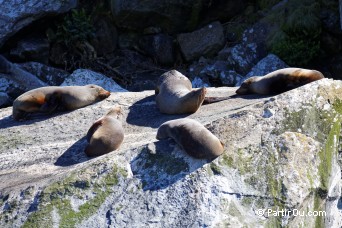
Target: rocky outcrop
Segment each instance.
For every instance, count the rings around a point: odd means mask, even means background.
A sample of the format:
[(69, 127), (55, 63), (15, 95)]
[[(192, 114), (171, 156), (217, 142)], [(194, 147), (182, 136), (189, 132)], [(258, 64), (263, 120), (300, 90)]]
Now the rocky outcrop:
[(269, 54), (264, 58), (259, 61), (250, 71), (246, 76), (236, 83), (236, 86), (240, 86), (243, 81), (251, 77), (256, 76), (262, 76), (272, 72), (276, 70), (289, 67), (289, 66), (275, 55), (273, 54)]
[(49, 15), (54, 15), (66, 12), (73, 8), (77, 5), (77, 0), (55, 0), (51, 1), (29, 0), (19, 0), (14, 2), (9, 0), (6, 0), (1, 2), (0, 23), (0, 47), (11, 36), (17, 32), (21, 29), (33, 22), (39, 19)]
[[(187, 117), (200, 121), (225, 144), (224, 154), (213, 161), (193, 159), (186, 154), (171, 140), (155, 140), (157, 128), (164, 122), (182, 116), (162, 115), (157, 110), (152, 91), (119, 93), (114, 93), (106, 100), (72, 112), (56, 114), (49, 117), (37, 116), (27, 122), (16, 122), (11, 119), (11, 108), (2, 109), (0, 113), (0, 227), (92, 227), (146, 227), (190, 227), (194, 226), (217, 227), (244, 227), (281, 226), (295, 227), (303, 225), (310, 227), (338, 227), (342, 224), (337, 203), (340, 196), (340, 168), (337, 164), (337, 158), (342, 120), (341, 111), (342, 82), (324, 79), (274, 97), (246, 96), (202, 106), (198, 112)], [(91, 124), (115, 104), (120, 104), (125, 112), (124, 119), (125, 138), (120, 150), (92, 159), (87, 158), (83, 151), (86, 144), (85, 135)], [(303, 213), (325, 211), (327, 216), (283, 216), (270, 213), (278, 209)], [(225, 96), (234, 94), (235, 88), (208, 88), (208, 96)]]
[(117, 26), (122, 29), (128, 29), (138, 31), (142, 31), (147, 28), (152, 27), (160, 27), (164, 32), (175, 34), (181, 32), (189, 32), (193, 30), (202, 23), (208, 23), (217, 20), (226, 20), (231, 18), (243, 10), (247, 3), (243, 1), (230, 0), (224, 1), (191, 0), (185, 1), (167, 0), (158, 0), (142, 2), (137, 0), (130, 1), (118, 0), (110, 0), (111, 10), (116, 22)]
[(214, 22), (202, 28), (191, 33), (186, 33), (178, 35), (177, 40), (179, 44), (182, 53), (186, 61), (191, 61), (203, 56), (205, 57), (212, 56), (222, 49), (225, 43), (223, 29), (222, 25), (218, 22)]
[(108, 91), (117, 92), (124, 92), (128, 91), (124, 89), (120, 86), (112, 79), (105, 76), (99, 73), (90, 70), (84, 69), (78, 69), (73, 72), (70, 76), (65, 79), (61, 86), (67, 86), (78, 85), (80, 86), (90, 84), (95, 84), (100, 86), (106, 90)]

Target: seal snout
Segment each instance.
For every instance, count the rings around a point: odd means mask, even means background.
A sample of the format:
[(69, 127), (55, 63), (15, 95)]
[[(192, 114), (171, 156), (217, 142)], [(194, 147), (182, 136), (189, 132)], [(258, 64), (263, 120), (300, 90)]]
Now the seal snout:
[(111, 94), (110, 92), (103, 89), (103, 91), (102, 89), (99, 93), (99, 97), (102, 99), (108, 98)]

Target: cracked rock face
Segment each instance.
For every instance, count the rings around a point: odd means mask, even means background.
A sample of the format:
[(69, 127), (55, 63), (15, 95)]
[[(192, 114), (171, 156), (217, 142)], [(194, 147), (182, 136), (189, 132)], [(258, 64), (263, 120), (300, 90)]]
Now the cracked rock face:
[[(36, 116), (25, 122), (16, 122), (10, 118), (11, 108), (1, 109), (0, 117), (0, 227), (99, 227), (200, 227), (229, 227), (302, 226), (341, 227), (341, 217), (338, 205), (340, 194), (340, 168), (337, 163), (337, 155), (342, 117), (342, 104), (340, 100), (342, 93), (342, 82), (324, 79), (271, 98), (251, 95), (202, 106), (199, 111), (186, 117), (198, 120), (226, 145), (223, 155), (212, 161), (191, 158), (171, 140), (156, 141), (155, 137), (158, 127), (168, 120), (184, 117), (184, 115), (161, 115), (156, 108), (153, 91), (114, 93), (106, 100), (72, 112), (56, 114), (52, 116)], [(93, 159), (87, 158), (83, 151), (86, 145), (85, 134), (93, 122), (107, 112), (109, 108), (119, 103), (124, 111), (125, 140), (119, 150)], [(258, 215), (258, 209), (273, 210), (277, 208), (286, 210), (315, 211), (326, 211), (326, 217), (318, 217)], [(208, 88), (208, 96), (226, 96), (234, 94), (235, 88)]]
[(0, 46), (10, 37), (21, 29), (33, 22), (45, 16), (51, 15), (55, 15), (60, 13), (64, 13), (77, 6), (77, 0), (56, 0), (50, 1), (28, 0), (19, 0), (15, 1), (9, 0), (5, 0), (1, 2), (0, 23)]

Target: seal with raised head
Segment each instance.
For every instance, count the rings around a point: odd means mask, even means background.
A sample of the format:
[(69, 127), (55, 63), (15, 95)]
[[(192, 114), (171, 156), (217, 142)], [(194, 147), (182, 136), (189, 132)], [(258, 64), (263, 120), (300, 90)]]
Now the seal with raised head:
[(175, 70), (172, 70), (167, 72), (160, 76), (156, 90), (156, 102), (157, 106), (161, 113), (170, 114), (182, 114), (193, 113), (197, 111), (202, 104), (204, 100), (206, 92), (206, 88), (193, 89), (191, 83), (189, 79), (179, 72)]
[(174, 139), (177, 144), (187, 153), (193, 157), (200, 159), (211, 159), (215, 158), (219, 156), (223, 153), (224, 148), (224, 144), (214, 135), (200, 123), (195, 120), (187, 118), (183, 118), (165, 122), (158, 129), (156, 138), (159, 140), (163, 139), (170, 138)]
[(102, 100), (110, 96), (110, 92), (106, 90), (99, 86), (90, 84), (85, 86), (66, 86), (62, 87), (54, 86), (42, 87), (28, 91), (16, 98), (13, 103), (13, 110), (12, 115), (15, 120), (21, 120), (25, 118), (28, 114), (40, 112), (45, 113), (51, 113), (55, 111), (61, 111), (74, 110), (94, 103)]
[(122, 116), (122, 111), (120, 106), (115, 106), (104, 116), (99, 119), (95, 122), (93, 124), (89, 130), (88, 130), (86, 138), (87, 138), (88, 144), (85, 150), (85, 152), (89, 157), (102, 155), (118, 149), (123, 141), (124, 137), (124, 131), (121, 120)]
[(314, 81), (319, 80), (324, 78), (324, 76), (321, 72), (314, 70), (305, 69), (299, 68), (284, 68), (272, 72), (264, 76), (255, 76), (247, 79), (242, 83), (240, 88), (235, 92), (240, 95), (249, 94), (260, 94), (264, 95), (279, 94), (301, 86)]

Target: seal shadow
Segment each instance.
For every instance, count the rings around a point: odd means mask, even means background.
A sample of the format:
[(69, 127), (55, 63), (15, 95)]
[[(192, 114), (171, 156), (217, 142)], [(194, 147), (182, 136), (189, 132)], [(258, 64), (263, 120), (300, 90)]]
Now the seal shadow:
[(83, 137), (77, 141), (70, 147), (58, 158), (54, 164), (54, 165), (64, 167), (70, 166), (81, 163), (87, 161), (91, 160), (93, 158), (88, 157), (85, 153), (84, 150), (87, 144), (86, 141), (86, 136)]
[(190, 115), (190, 114), (169, 115), (160, 113), (156, 105), (155, 100), (155, 95), (151, 95), (151, 96), (146, 97), (136, 102), (129, 108), (129, 112), (126, 119), (126, 122), (132, 125), (141, 126), (145, 126), (153, 128), (157, 128), (163, 123), (170, 120), (181, 118), (183, 118)]
[(12, 115), (10, 115), (1, 119), (0, 120), (0, 128), (3, 129), (17, 126), (30, 125), (34, 123), (43, 121), (57, 116), (66, 114), (71, 112), (73, 111), (64, 111), (62, 112), (58, 112), (51, 114), (37, 113), (30, 115), (28, 119), (27, 120), (19, 121), (13, 119)]
[(184, 156), (178, 156), (174, 155), (180, 151), (174, 149), (175, 144), (173, 140), (169, 139), (154, 142), (152, 146), (155, 146), (155, 150), (152, 151), (156, 153), (151, 153), (151, 150), (147, 147), (143, 148), (141, 152), (130, 162), (131, 169), (134, 176), (135, 177), (141, 180), (143, 191), (149, 191), (147, 190), (153, 191), (167, 188), (169, 186), (186, 177), (186, 176), (200, 168), (209, 161), (201, 159), (194, 159), (189, 156), (188, 161), (184, 160)]

